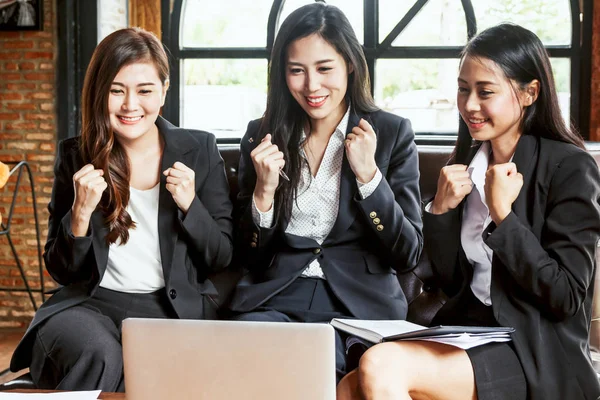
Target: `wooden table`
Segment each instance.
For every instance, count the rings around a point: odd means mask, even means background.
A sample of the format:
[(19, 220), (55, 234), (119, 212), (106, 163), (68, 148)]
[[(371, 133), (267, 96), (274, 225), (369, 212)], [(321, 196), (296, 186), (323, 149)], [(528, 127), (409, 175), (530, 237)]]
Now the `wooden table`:
[[(98, 398), (98, 399), (107, 400), (126, 400), (126, 396), (125, 393), (102, 392)], [(21, 393), (54, 393), (60, 391), (44, 390), (40, 390), (20, 389), (16, 389), (14, 390), (9, 390), (6, 392)]]

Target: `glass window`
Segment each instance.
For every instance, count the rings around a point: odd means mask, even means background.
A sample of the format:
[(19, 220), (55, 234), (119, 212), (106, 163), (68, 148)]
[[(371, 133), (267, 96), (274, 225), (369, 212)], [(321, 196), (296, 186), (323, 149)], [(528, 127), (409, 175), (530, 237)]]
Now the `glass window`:
[(505, 0), (501, 1), (493, 0), (471, 0), (476, 16), (478, 32), (502, 22), (510, 22), (518, 24), (534, 32), (542, 41), (546, 45), (571, 45), (571, 22), (572, 16), (569, 1), (561, 0)]
[(224, 1), (204, 0), (184, 0), (182, 12), (182, 25), (180, 42), (182, 47), (186, 48), (201, 47), (266, 47), (267, 27), (269, 13), (272, 5), (272, 0), (228, 0)]
[(440, 133), (457, 132), (458, 126), (458, 111), (456, 105), (457, 79), (459, 64), (458, 59), (386, 59), (377, 61), (375, 73), (378, 77), (375, 89), (375, 99), (378, 106), (387, 111), (410, 119), (415, 132)]
[[(410, 22), (392, 43), (393, 46), (401, 47), (406, 46), (464, 46), (468, 38), (464, 11), (460, 1), (452, 0), (430, 0)], [(380, 22), (386, 27), (390, 26), (387, 31), (380, 31), (380, 43), (384, 40), (393, 28), (407, 12), (401, 14), (392, 11), (396, 2), (392, 0), (380, 1), (381, 8), (386, 2), (385, 9), (391, 12), (380, 12)]]
[(235, 138), (243, 136), (249, 121), (259, 118), (263, 115), (266, 105), (266, 97), (267, 61), (252, 59), (208, 59), (204, 60), (185, 60), (183, 64), (184, 72), (184, 80), (182, 84), (181, 107), (181, 125), (185, 127), (206, 130), (221, 138)]
[[(429, 0), (393, 40), (390, 48), (380, 45), (415, 4), (417, 0), (325, 0), (329, 4), (337, 6), (346, 14), (360, 41), (367, 44), (365, 53), (372, 72), (373, 92), (377, 104), (383, 109), (410, 119), (417, 134), (455, 134), (458, 126), (456, 96), (459, 49), (467, 43), (467, 25), (464, 6), (473, 9), (478, 32), (502, 22), (517, 23), (535, 32), (546, 46), (563, 46), (549, 48), (563, 117), (569, 120), (571, 107), (578, 107), (579, 99), (571, 100), (571, 67), (580, 55), (580, 49), (573, 46), (571, 35), (572, 25), (581, 23), (571, 15), (571, 0)], [(263, 115), (266, 103), (267, 69), (267, 37), (273, 37), (286, 17), (296, 9), (315, 0), (228, 0), (216, 2), (212, 0), (172, 0), (175, 10), (181, 10), (179, 31), (170, 36), (175, 43), (168, 43), (180, 65), (175, 70), (180, 96), (171, 103), (181, 126), (203, 129), (214, 133), (220, 138), (237, 138), (243, 136), (248, 122)], [(269, 27), (268, 19), (274, 5), (280, 4), (278, 25)], [(377, 33), (365, 32), (365, 22), (374, 27)]]

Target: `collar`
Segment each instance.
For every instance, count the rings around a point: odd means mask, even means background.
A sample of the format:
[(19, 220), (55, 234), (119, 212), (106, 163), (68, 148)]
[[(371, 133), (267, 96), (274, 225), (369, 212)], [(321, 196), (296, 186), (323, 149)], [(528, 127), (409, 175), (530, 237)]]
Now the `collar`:
[[(345, 138), (350, 116), (350, 111), (351, 107), (350, 103), (343, 117), (335, 129), (332, 135), (335, 135), (342, 140), (346, 139)], [(306, 137), (305, 129), (303, 129), (300, 141), (301, 145), (305, 141)]]

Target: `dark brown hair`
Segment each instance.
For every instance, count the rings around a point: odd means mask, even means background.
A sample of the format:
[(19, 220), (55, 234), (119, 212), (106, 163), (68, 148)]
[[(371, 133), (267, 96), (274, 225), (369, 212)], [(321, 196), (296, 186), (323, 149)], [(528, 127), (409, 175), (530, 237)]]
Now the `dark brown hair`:
[(109, 231), (106, 237), (107, 243), (115, 243), (119, 238), (123, 245), (129, 238), (129, 229), (135, 225), (126, 209), (130, 195), (129, 188), (130, 170), (129, 161), (123, 149), (115, 138), (110, 122), (108, 107), (110, 88), (115, 77), (123, 67), (135, 63), (143, 62), (152, 63), (156, 68), (161, 82), (165, 84), (169, 76), (169, 65), (167, 55), (159, 39), (151, 33), (138, 28), (128, 28), (113, 32), (100, 42), (94, 51), (84, 79), (81, 108), (82, 120), (81, 145), (80, 152), (85, 163), (90, 163), (97, 169), (102, 169), (108, 186), (100, 202), (100, 207), (104, 214)]

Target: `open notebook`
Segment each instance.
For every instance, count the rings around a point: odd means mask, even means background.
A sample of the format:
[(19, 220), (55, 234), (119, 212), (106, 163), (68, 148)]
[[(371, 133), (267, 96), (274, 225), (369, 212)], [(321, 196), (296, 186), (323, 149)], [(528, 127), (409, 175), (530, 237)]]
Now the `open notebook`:
[(378, 343), (386, 341), (407, 340), (428, 340), (446, 344), (461, 348), (466, 349), (493, 342), (505, 342), (511, 340), (510, 333), (514, 332), (514, 328), (508, 327), (455, 326), (438, 326), (429, 328), (403, 320), (370, 320), (340, 319), (335, 318), (330, 323), (335, 328), (356, 336), (373, 343)]

